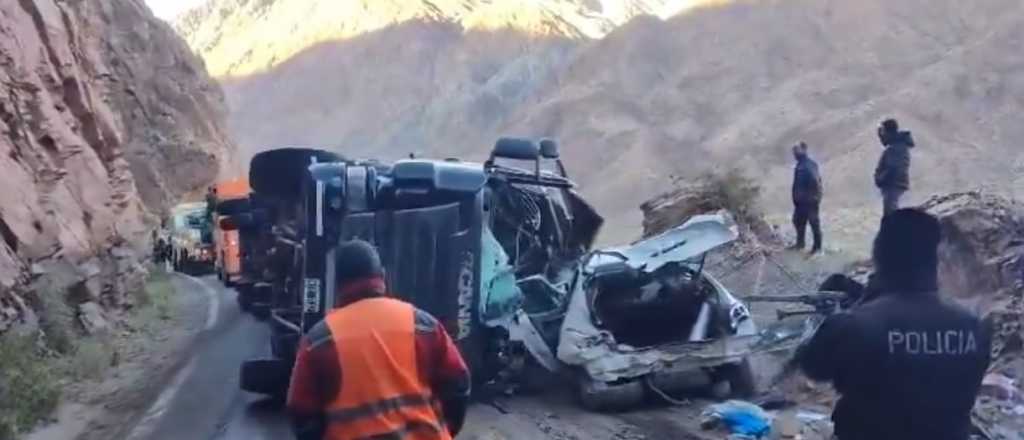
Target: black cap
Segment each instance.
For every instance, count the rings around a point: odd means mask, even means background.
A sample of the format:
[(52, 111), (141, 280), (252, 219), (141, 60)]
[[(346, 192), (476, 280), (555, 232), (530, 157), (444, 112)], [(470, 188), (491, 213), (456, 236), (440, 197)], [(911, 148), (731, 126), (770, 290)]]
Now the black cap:
[(335, 255), (335, 276), (337, 285), (341, 285), (347, 282), (368, 278), (383, 276), (384, 272), (380, 257), (375, 247), (369, 243), (358, 239), (344, 242), (337, 247)]
[(893, 133), (899, 131), (899, 125), (896, 119), (889, 118), (882, 122), (882, 127), (886, 132)]
[(874, 243), (873, 257), (878, 270), (884, 277), (887, 285), (906, 290), (932, 290), (936, 288), (935, 276), (938, 264), (938, 247), (942, 239), (941, 226), (937, 218), (922, 210), (914, 208), (905, 208), (894, 211), (884, 217)]

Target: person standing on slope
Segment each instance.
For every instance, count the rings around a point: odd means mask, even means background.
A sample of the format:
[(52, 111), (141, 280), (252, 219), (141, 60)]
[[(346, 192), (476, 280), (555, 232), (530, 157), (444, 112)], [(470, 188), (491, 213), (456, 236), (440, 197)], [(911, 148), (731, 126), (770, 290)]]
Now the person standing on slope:
[(813, 236), (813, 245), (811, 253), (816, 254), (822, 251), (822, 233), (820, 221), (820, 206), (823, 196), (823, 184), (818, 164), (809, 156), (807, 143), (801, 142), (793, 147), (792, 151), (795, 159), (794, 175), (792, 187), (792, 197), (794, 208), (792, 220), (796, 231), (797, 240), (792, 248), (801, 250), (805, 248), (805, 240), (806, 226), (810, 224)]
[(881, 282), (878, 297), (846, 312), (828, 316), (808, 343), (799, 348), (795, 359), (810, 379), (832, 383), (840, 396), (832, 415), (838, 440), (968, 440), (971, 428), (971, 412), (990, 361), (991, 331), (977, 316), (941, 297), (938, 286), (938, 246), (941, 240), (941, 227), (936, 218), (918, 209), (899, 209), (884, 217), (874, 243), (873, 258)]
[(468, 369), (458, 350), (444, 329), (435, 318), (407, 303), (387, 296), (380, 257), (371, 244), (361, 241), (351, 241), (341, 245), (336, 249), (337, 307), (331, 311), (301, 339), (291, 380), (287, 405), (297, 440), (339, 440), (380, 438), (414, 440), (451, 440), (463, 426), (470, 395), (470, 378)]
[(900, 207), (900, 199), (910, 188), (910, 176), (911, 156), (910, 149), (915, 146), (911, 133), (907, 131), (900, 131), (898, 123), (895, 119), (886, 119), (878, 129), (878, 137), (884, 149), (876, 168), (874, 176), (875, 184), (880, 191), (883, 199), (883, 216), (887, 215)]

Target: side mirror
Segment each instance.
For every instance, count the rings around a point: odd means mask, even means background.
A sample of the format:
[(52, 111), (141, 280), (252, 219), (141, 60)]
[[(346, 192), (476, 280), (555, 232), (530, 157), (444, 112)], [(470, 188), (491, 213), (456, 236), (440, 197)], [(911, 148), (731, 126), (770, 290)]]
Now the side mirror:
[(560, 157), (558, 144), (556, 141), (549, 139), (545, 139), (540, 142), (540, 155), (547, 159), (557, 159)]
[(500, 138), (496, 143), (492, 151), (492, 158), (501, 158), (523, 160), (537, 160), (540, 156), (540, 148), (533, 140), (518, 138), (507, 138)]

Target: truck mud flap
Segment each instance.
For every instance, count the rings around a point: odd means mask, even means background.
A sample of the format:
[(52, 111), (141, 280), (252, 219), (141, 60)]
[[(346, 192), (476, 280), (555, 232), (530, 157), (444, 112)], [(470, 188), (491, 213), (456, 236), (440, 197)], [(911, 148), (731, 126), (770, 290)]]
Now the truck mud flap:
[(245, 391), (277, 398), (282, 398), (286, 397), (290, 381), (292, 366), (290, 362), (278, 359), (261, 359), (247, 361), (242, 364), (240, 370), (240, 388)]

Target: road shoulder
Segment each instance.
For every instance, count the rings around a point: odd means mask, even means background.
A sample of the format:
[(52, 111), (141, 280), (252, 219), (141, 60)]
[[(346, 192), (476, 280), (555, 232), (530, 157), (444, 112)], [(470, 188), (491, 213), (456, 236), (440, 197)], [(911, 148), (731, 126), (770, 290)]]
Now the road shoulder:
[[(216, 319), (218, 299), (196, 285), (196, 281), (179, 274), (168, 274), (165, 280), (170, 286), (169, 292), (119, 318), (116, 330), (102, 339), (96, 351), (104, 353), (102, 369), (95, 374), (68, 377), (63, 385), (64, 392), (53, 422), (26, 436), (26, 440), (106, 440), (125, 437), (138, 419), (152, 404), (188, 361), (190, 348), (203, 330), (211, 328)], [(70, 365), (73, 372), (76, 366)]]

